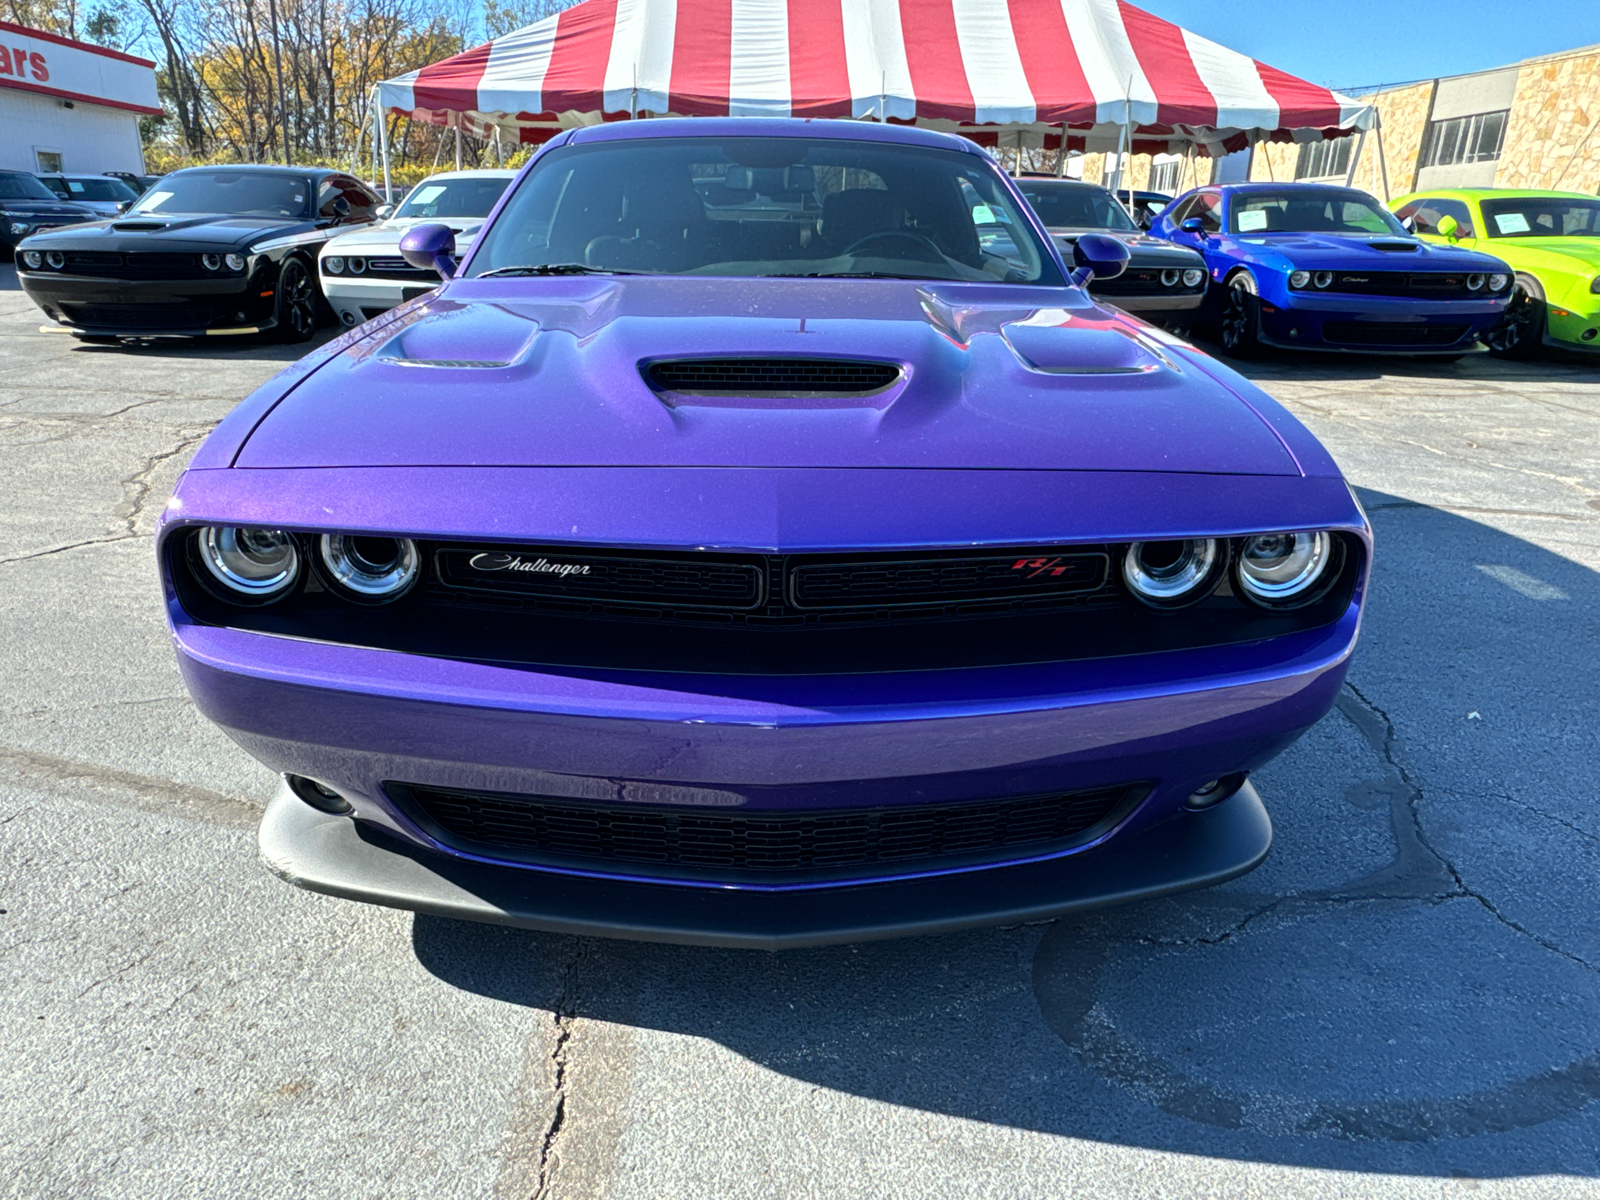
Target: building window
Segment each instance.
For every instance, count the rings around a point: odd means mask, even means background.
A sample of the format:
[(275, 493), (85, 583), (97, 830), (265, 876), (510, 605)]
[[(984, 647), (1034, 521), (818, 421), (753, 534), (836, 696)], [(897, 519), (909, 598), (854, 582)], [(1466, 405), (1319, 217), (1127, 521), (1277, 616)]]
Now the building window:
[(1295, 170), (1295, 179), (1347, 176), (1354, 147), (1354, 138), (1347, 136), (1341, 138), (1301, 143)]
[(1421, 167), (1446, 166), (1496, 160), (1501, 155), (1509, 112), (1505, 110), (1430, 123), (1426, 144), (1421, 161)]
[(1152, 165), (1149, 178), (1149, 190), (1170, 194), (1177, 194), (1183, 160), (1175, 159), (1167, 162), (1156, 162)]
[(41, 174), (60, 174), (63, 170), (63, 160), (61, 152), (35, 148), (37, 171)]

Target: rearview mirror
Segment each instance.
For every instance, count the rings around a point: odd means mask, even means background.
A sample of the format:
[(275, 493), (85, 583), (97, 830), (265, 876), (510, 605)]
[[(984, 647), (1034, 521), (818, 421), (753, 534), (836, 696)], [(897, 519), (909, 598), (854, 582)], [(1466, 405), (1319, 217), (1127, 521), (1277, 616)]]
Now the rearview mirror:
[(1122, 274), (1130, 258), (1130, 252), (1127, 246), (1120, 240), (1101, 234), (1086, 234), (1079, 237), (1073, 247), (1073, 260), (1078, 269), (1073, 276), (1073, 281), (1081, 285), (1088, 283), (1091, 279), (1112, 279)]
[(1454, 217), (1447, 215), (1442, 215), (1438, 221), (1436, 227), (1438, 233), (1451, 240), (1455, 240), (1460, 226)]
[(1188, 217), (1180, 224), (1179, 229), (1183, 232), (1194, 234), (1200, 234), (1204, 232), (1204, 226), (1202, 220), (1197, 217)]
[(438, 223), (422, 224), (405, 233), (400, 242), (400, 250), (407, 263), (420, 270), (435, 270), (443, 280), (451, 280), (455, 271), (455, 233), (449, 226)]

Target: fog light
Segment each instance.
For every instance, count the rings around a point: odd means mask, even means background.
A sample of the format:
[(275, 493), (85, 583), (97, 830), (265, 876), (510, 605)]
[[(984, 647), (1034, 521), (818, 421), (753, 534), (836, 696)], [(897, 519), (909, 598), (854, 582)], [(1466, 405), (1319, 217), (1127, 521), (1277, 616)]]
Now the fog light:
[(288, 593), (297, 581), (300, 568), (300, 555), (294, 538), (287, 531), (246, 529), (233, 527), (204, 527), (196, 537), (196, 548), (199, 559), (210, 578), (225, 589), (230, 599), (247, 603), (268, 603)]
[(1600, 333), (1600, 329), (1594, 328), (1590, 328), (1583, 331), (1580, 335), (1580, 340), (1587, 342), (1594, 341)]
[(1228, 775), (1212, 780), (1198, 788), (1185, 799), (1184, 806), (1192, 811), (1200, 811), (1214, 807), (1238, 792), (1245, 782), (1246, 774), (1241, 772)]
[(222, 259), (220, 255), (213, 253), (207, 253), (202, 255), (201, 259), (203, 267), (209, 271), (215, 271), (221, 268), (222, 263)]
[(1482, 290), (1486, 281), (1486, 277), (1481, 274), (1471, 274), (1467, 276), (1466, 285), (1469, 291), (1475, 292)]
[(344, 273), (346, 264), (345, 259), (341, 256), (340, 255), (325, 256), (322, 260), (323, 269), (329, 274), (338, 275)]
[(59, 270), (65, 267), (65, 257), (63, 253), (59, 251), (51, 251), (46, 254), (46, 261), (51, 268)]
[(39, 269), (43, 264), (43, 256), (37, 251), (30, 250), (23, 253), (23, 258), (26, 266), (31, 269)]
[(1325, 289), (1331, 286), (1333, 279), (1333, 273), (1329, 271), (1320, 271), (1315, 274), (1314, 279), (1315, 286), (1320, 289)]
[(1279, 607), (1297, 605), (1313, 598), (1315, 586), (1323, 579), (1333, 555), (1334, 541), (1326, 531), (1273, 533), (1246, 539), (1239, 554), (1237, 576), (1241, 592), (1249, 599), (1264, 606)]
[(336, 815), (344, 815), (353, 811), (353, 806), (338, 792), (317, 781), (299, 775), (285, 774), (285, 781), (297, 797), (318, 810)]
[(1307, 287), (1311, 280), (1311, 273), (1303, 270), (1296, 270), (1291, 273), (1289, 277), (1290, 286), (1296, 288), (1303, 288)]
[(1202, 269), (1188, 269), (1183, 272), (1183, 282), (1185, 286), (1192, 288), (1199, 286), (1205, 278), (1205, 271)]
[(353, 326), (357, 324), (357, 319), (355, 315), (347, 310), (340, 313), (342, 323), (347, 326)]
[(352, 274), (361, 274), (365, 272), (367, 265), (365, 258), (356, 257), (352, 257), (347, 260), (348, 271)]
[(1181, 607), (1201, 599), (1209, 589), (1223, 560), (1223, 553), (1215, 538), (1132, 543), (1123, 559), (1123, 577), (1133, 594), (1149, 605), (1162, 608)]
[(412, 539), (337, 534), (320, 537), (320, 555), (322, 563), (335, 586), (349, 598), (360, 603), (379, 604), (393, 602), (407, 593), (420, 575), (420, 556)]
[(1178, 283), (1181, 277), (1180, 271), (1173, 269), (1168, 269), (1161, 272), (1160, 279), (1163, 286), (1168, 287), (1175, 287)]
[(237, 253), (228, 253), (225, 258), (225, 264), (230, 270), (239, 271), (243, 270), (246, 265), (246, 259), (244, 255)]
[(1294, 327), (1289, 330), (1289, 337), (1292, 339), (1297, 339), (1301, 336), (1300, 331), (1297, 327)]

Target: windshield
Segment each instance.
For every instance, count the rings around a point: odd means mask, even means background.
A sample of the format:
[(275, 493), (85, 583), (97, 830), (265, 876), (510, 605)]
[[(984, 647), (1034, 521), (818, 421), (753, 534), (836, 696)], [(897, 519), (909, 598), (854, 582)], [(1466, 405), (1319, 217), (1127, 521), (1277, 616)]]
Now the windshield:
[(1055, 284), (1064, 282), (991, 164), (976, 155), (953, 150), (823, 138), (683, 137), (606, 142), (555, 149), (537, 161), (498, 217), (481, 236), (466, 274), (546, 273), (552, 269), (730, 276), (860, 276)]
[(1279, 232), (1409, 236), (1403, 226), (1372, 197), (1358, 191), (1339, 189), (1298, 188), (1281, 192), (1253, 191), (1235, 194), (1231, 200), (1230, 228), (1233, 233), (1275, 233)]
[(1107, 190), (1091, 185), (1042, 183), (1024, 180), (1018, 184), (1020, 190), (1044, 225), (1049, 228), (1100, 229), (1134, 233), (1136, 227), (1123, 208)]
[(75, 200), (110, 201), (118, 202), (134, 200), (137, 194), (125, 184), (118, 180), (110, 178), (69, 178), (64, 181), (70, 199)]
[(1537, 197), (1484, 199), (1480, 205), (1490, 237), (1600, 237), (1600, 199)]
[(32, 175), (22, 174), (0, 173), (0, 200), (9, 199), (26, 199), (55, 201), (60, 199), (36, 177)]
[(307, 217), (310, 188), (307, 179), (289, 175), (224, 170), (177, 173), (164, 178), (134, 205), (130, 212), (145, 214), (218, 214), (294, 218)]
[(440, 220), (456, 218), (485, 218), (513, 178), (509, 175), (503, 178), (462, 178), (425, 180), (411, 191), (395, 214), (395, 218), (418, 218)]

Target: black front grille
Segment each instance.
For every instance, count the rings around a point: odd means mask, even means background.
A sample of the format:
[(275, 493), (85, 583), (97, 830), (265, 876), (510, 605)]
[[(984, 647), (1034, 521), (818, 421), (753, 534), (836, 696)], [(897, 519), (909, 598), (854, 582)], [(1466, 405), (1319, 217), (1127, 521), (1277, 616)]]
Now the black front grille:
[(1205, 279), (1191, 288), (1182, 284), (1180, 275), (1179, 282), (1169, 285), (1163, 283), (1161, 278), (1162, 272), (1158, 270), (1127, 270), (1121, 275), (1108, 279), (1097, 279), (1090, 283), (1091, 294), (1112, 296), (1159, 295), (1171, 295), (1175, 297), (1186, 297), (1204, 289)]
[(431, 269), (418, 268), (409, 263), (402, 257), (376, 257), (366, 259), (365, 273), (380, 277), (391, 277), (405, 279), (420, 279), (425, 278), (437, 280), (437, 273)]
[(646, 379), (657, 390), (688, 395), (753, 396), (868, 395), (886, 389), (900, 377), (900, 367), (889, 363), (843, 360), (759, 358), (702, 358), (658, 361), (645, 366)]
[(1469, 298), (1489, 295), (1482, 285), (1475, 291), (1468, 288), (1467, 274), (1455, 272), (1407, 272), (1363, 271), (1359, 272), (1334, 272), (1328, 291), (1349, 294)]
[(923, 867), (1004, 861), (1067, 849), (1093, 839), (1130, 811), (1149, 789), (1142, 784), (1085, 791), (976, 801), (825, 810), (738, 810), (595, 803), (548, 796), (460, 791), (389, 782), (386, 792), (432, 836), (455, 849), (516, 861), (688, 879), (781, 881), (897, 874)]
[(1327, 342), (1351, 345), (1395, 347), (1438, 347), (1451, 346), (1460, 341), (1467, 332), (1468, 326), (1459, 324), (1437, 325), (1395, 323), (1327, 322), (1322, 329)]
[(159, 252), (125, 254), (108, 252), (68, 251), (63, 269), (65, 273), (105, 278), (136, 280), (224, 278), (237, 273), (220, 270), (205, 271), (198, 255)]
[(210, 324), (215, 315), (214, 309), (201, 305), (169, 304), (135, 304), (117, 305), (65, 304), (58, 305), (70, 322), (78, 326), (136, 330), (166, 330), (203, 328)]
[(990, 601), (1033, 596), (1046, 597), (1093, 591), (1105, 584), (1109, 559), (1105, 553), (1040, 553), (1028, 551), (987, 555), (964, 554), (934, 558), (845, 560), (803, 563), (789, 571), (789, 601), (794, 607), (805, 610), (960, 603), (966, 601)]
[(677, 605), (717, 610), (754, 608), (762, 603), (765, 593), (764, 560), (724, 556), (592, 554), (574, 553), (558, 548), (474, 548), (446, 547), (435, 556), (440, 580), (448, 587), (570, 601), (597, 601), (654, 606)]

